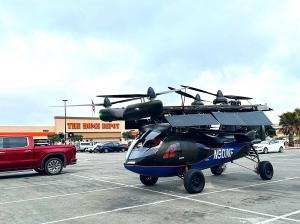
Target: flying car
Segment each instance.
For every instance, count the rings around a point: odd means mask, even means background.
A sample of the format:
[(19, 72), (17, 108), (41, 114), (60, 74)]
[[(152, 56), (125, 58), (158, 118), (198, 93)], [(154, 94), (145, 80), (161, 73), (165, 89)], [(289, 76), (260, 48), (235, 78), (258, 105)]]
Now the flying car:
[[(258, 173), (262, 180), (270, 180), (273, 176), (273, 165), (268, 161), (261, 161), (257, 152), (253, 145), (265, 139), (265, 132), (264, 127), (272, 124), (263, 111), (273, 110), (266, 105), (256, 104), (243, 105), (240, 101), (253, 99), (249, 97), (230, 95), (225, 95), (219, 90), (216, 94), (190, 86), (183, 86), (177, 89), (169, 86), (169, 91), (157, 93), (150, 87), (146, 94), (98, 95), (104, 98), (104, 109), (99, 110), (99, 118), (104, 121), (125, 120), (125, 129), (139, 129), (140, 134), (130, 146), (123, 166), (130, 171), (139, 174), (141, 182), (147, 186), (156, 184), (159, 178), (177, 176), (183, 180), (186, 191), (190, 193), (201, 193), (205, 186), (205, 179), (202, 170), (209, 168), (214, 175), (221, 175), (229, 162), (234, 163), (241, 158), (246, 158), (255, 163), (254, 173)], [(182, 98), (182, 106), (163, 106), (162, 102), (156, 99), (157, 96), (173, 92), (180, 94)], [(141, 100), (140, 103), (131, 104), (124, 108), (112, 108), (108, 98), (127, 98), (116, 102), (128, 102), (134, 100)], [(205, 105), (199, 94), (193, 97), (187, 90), (200, 92), (212, 95), (216, 97), (211, 105)], [(185, 97), (195, 99), (191, 105), (185, 105)]]
[[(254, 171), (264, 180), (270, 180), (273, 176), (273, 169), (272, 164), (268, 161), (261, 161), (258, 154), (253, 145), (265, 138), (264, 130), (264, 126), (272, 124), (263, 111), (268, 111), (272, 109), (264, 105), (242, 105), (240, 100), (249, 100), (253, 98), (248, 97), (229, 95), (224, 95), (220, 90), (215, 94), (202, 90), (193, 87), (183, 86), (183, 88), (202, 92), (216, 96), (213, 105), (204, 105), (202, 100), (199, 95), (193, 96), (181, 90), (183, 89), (168, 88), (184, 97), (189, 97), (195, 100), (190, 106), (174, 106), (164, 107), (160, 101), (153, 99), (147, 102), (129, 105), (123, 112), (123, 118), (126, 122), (126, 128), (139, 128), (140, 134), (136, 140), (130, 145), (124, 164), (125, 168), (140, 175), (140, 180), (143, 184), (148, 186), (156, 184), (159, 177), (166, 177), (177, 176), (183, 179), (185, 189), (190, 193), (199, 193), (204, 189), (205, 183), (205, 178), (201, 170), (208, 169), (215, 175), (221, 175), (224, 171), (228, 162), (234, 162), (241, 158), (247, 158), (255, 163), (255, 167)], [(141, 95), (128, 94), (123, 96), (126, 97), (141, 97)], [(123, 97), (122, 95), (102, 95), (102, 97)], [(113, 116), (114, 113), (109, 113), (112, 109), (107, 109), (104, 111)], [(108, 116), (103, 118), (113, 118)], [(227, 99), (233, 100), (228, 102)]]

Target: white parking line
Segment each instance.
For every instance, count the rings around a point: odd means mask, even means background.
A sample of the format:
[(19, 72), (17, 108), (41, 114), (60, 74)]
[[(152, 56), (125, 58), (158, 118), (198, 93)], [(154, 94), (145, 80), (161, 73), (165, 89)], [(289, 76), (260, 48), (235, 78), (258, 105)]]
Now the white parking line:
[[(128, 187), (152, 192), (162, 194), (173, 197), (176, 197), (177, 200), (182, 199), (190, 200), (198, 202), (203, 204), (207, 204), (224, 208), (228, 208), (230, 209), (239, 211), (253, 214), (258, 215), (275, 218), (287, 220), (296, 222), (300, 222), (300, 220), (290, 219), (285, 217), (281, 217), (264, 213), (257, 212), (249, 210), (237, 208), (235, 207), (224, 205), (219, 204), (206, 201), (204, 201), (192, 198), (192, 197), (204, 195), (213, 194), (227, 191), (231, 191), (246, 188), (257, 186), (265, 185), (290, 180), (299, 179), (300, 177), (290, 177), (292, 178), (287, 178), (279, 180), (273, 181), (269, 181), (264, 183), (248, 185), (247, 186), (231, 188), (222, 190), (204, 193), (199, 194), (197, 195), (185, 196), (181, 196), (164, 192), (149, 189), (130, 185)], [(124, 184), (122, 183), (114, 182), (100, 179), (96, 178), (92, 178), (73, 174), (75, 175), (73, 176), (101, 181), (116, 184), (120, 184), (118, 185), (124, 186)], [(149, 205), (147, 204), (143, 204), (145, 205), (139, 205), (141, 206), (139, 207)], [(157, 202), (157, 204), (158, 204), (163, 202)]]
[[(259, 224), (263, 224), (268, 223), (281, 219), (286, 218), (286, 217), (300, 213), (300, 210), (296, 210), (298, 211), (292, 212), (287, 214), (272, 218), (273, 219), (269, 219), (258, 223)], [(300, 220), (299, 221), (300, 223)]]
[(171, 199), (158, 201), (144, 204), (119, 208), (107, 211), (106, 211), (95, 213), (79, 216), (69, 218), (53, 221), (42, 223), (43, 224), (50, 224), (63, 222), (68, 221), (85, 218), (95, 216), (102, 215), (104, 214), (116, 212), (126, 210), (142, 207), (151, 205), (155, 205), (158, 204), (172, 201), (177, 200), (179, 199), (177, 198), (173, 199)]
[[(73, 193), (56, 195), (41, 197), (28, 199), (16, 200), (14, 201), (0, 202), (0, 205), (18, 203), (32, 201), (39, 200), (50, 199), (60, 197), (64, 197), (76, 195), (91, 193), (104, 191), (111, 190), (128, 187), (132, 187), (140, 185), (140, 184), (131, 185), (121, 184), (123, 185), (115, 183), (120, 186), (116, 187), (115, 187), (100, 189), (87, 191), (77, 192)], [(169, 179), (171, 180), (161, 181), (164, 182), (169, 182), (177, 180), (178, 179)], [(90, 178), (82, 176), (80, 177), (87, 179), (95, 180), (94, 178)], [(112, 183), (114, 182), (108, 181), (103, 181), (105, 180), (101, 181), (104, 182)]]
[(25, 188), (30, 187), (45, 186), (50, 185), (61, 184), (62, 182), (64, 183), (67, 181), (53, 181), (49, 182), (40, 184), (36, 184), (22, 185), (10, 187), (5, 188), (1, 188), (0, 190), (9, 190), (14, 189)]
[(47, 199), (55, 198), (59, 197), (63, 197), (77, 195), (89, 193), (98, 192), (109, 190), (117, 189), (119, 188), (123, 188), (120, 186), (116, 187), (114, 187), (101, 189), (88, 191), (80, 192), (71, 193), (67, 194), (62, 194), (58, 195), (48, 196), (36, 198), (27, 199), (11, 201), (5, 202), (1, 202), (0, 205), (9, 204), (24, 202), (40, 200)]

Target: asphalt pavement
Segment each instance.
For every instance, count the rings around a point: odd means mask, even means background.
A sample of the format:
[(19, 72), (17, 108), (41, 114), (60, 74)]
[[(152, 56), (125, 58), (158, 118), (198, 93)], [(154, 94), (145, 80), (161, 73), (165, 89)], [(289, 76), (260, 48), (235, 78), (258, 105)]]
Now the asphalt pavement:
[[(97, 223), (123, 223), (127, 224), (138, 223), (191, 223), (300, 223), (300, 149), (291, 149), (281, 153), (272, 153), (261, 156), (261, 160), (268, 160), (272, 162), (274, 169), (274, 176), (271, 181), (262, 181), (259, 176), (253, 172), (235, 164), (229, 164), (225, 173), (220, 176), (213, 176), (209, 170), (205, 170), (206, 184), (204, 191), (199, 194), (189, 194), (185, 191), (182, 180), (176, 177), (166, 178), (160, 178), (155, 186), (147, 187), (141, 184), (137, 175), (126, 170), (123, 166), (124, 157), (126, 153), (113, 153), (99, 154), (77, 153), (78, 164), (65, 168), (61, 175), (53, 176), (40, 175), (33, 171), (0, 173), (0, 223), (7, 224), (37, 224), (64, 223), (68, 224)], [(255, 164), (245, 159), (239, 159), (240, 165), (253, 169)]]

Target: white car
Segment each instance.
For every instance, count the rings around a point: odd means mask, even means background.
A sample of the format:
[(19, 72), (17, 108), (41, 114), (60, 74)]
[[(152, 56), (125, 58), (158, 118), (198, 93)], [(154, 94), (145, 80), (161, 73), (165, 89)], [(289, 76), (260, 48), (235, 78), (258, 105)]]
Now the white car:
[(83, 151), (81, 152), (90, 151), (90, 149), (92, 149), (94, 145), (94, 142), (80, 142), (79, 144), (78, 151)]
[(279, 140), (268, 140), (264, 141), (260, 142), (262, 143), (254, 144), (254, 149), (259, 153), (266, 153), (264, 154), (271, 152), (283, 152), (285, 147), (283, 142)]
[(101, 142), (97, 142), (99, 143), (96, 143), (92, 146), (94, 147), (92, 147), (85, 151), (91, 152), (89, 153), (97, 152), (96, 148), (101, 146), (105, 143)]

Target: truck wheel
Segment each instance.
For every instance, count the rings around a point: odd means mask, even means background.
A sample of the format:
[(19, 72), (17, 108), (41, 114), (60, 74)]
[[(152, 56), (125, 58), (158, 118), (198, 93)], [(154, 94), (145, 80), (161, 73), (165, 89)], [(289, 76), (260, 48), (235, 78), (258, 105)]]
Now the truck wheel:
[(143, 184), (147, 186), (151, 186), (155, 184), (156, 184), (157, 180), (158, 182), (158, 177), (147, 176), (141, 175), (140, 176), (140, 180)]
[(61, 173), (63, 166), (63, 165), (62, 161), (58, 158), (57, 158), (53, 157), (55, 158), (51, 158), (46, 161), (44, 169), (46, 174), (49, 175), (56, 175), (60, 173)]
[(258, 168), (258, 173), (259, 173), (262, 180), (268, 180), (272, 179), (273, 175), (273, 168), (272, 164), (268, 161), (261, 161), (260, 163), (259, 161)]
[(203, 191), (205, 184), (205, 178), (201, 170), (191, 169), (185, 174), (184, 179), (184, 186), (187, 191), (188, 192), (192, 194), (197, 193), (199, 193)]
[(226, 168), (226, 164), (220, 164), (222, 165), (218, 165), (210, 168), (212, 173), (212, 174), (216, 175), (220, 175), (224, 172)]
[(37, 173), (42, 174), (46, 173), (43, 171), (45, 170), (38, 169), (40, 168), (36, 168), (34, 169)]

